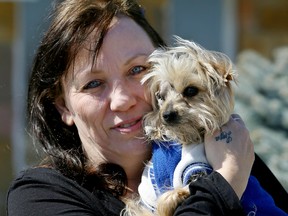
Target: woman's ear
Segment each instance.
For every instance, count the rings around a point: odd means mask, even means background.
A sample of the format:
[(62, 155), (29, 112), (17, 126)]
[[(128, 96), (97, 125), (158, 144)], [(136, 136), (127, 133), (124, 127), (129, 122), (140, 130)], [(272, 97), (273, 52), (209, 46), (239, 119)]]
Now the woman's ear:
[(63, 122), (68, 125), (71, 126), (74, 124), (73, 115), (73, 114), (66, 105), (65, 100), (63, 97), (64, 96), (59, 96), (55, 101), (55, 106), (58, 111), (60, 114)]

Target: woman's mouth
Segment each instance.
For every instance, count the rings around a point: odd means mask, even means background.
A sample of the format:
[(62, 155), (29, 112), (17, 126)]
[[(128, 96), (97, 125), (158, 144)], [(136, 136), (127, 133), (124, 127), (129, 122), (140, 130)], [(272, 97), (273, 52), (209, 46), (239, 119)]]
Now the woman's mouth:
[(138, 120), (130, 123), (119, 125), (119, 128), (127, 128), (132, 126), (138, 123), (140, 121)]
[(123, 133), (128, 133), (138, 130), (142, 127), (142, 118), (140, 118), (136, 120), (123, 123), (121, 123), (117, 125), (112, 129), (114, 129)]

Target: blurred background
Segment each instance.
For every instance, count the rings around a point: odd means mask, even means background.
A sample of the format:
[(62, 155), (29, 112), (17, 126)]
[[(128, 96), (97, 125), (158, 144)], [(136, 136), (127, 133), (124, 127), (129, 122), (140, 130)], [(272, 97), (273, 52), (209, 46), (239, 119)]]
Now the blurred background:
[[(168, 43), (173, 42), (172, 35), (178, 35), (186, 39), (193, 40), (208, 49), (215, 50), (226, 53), (233, 61), (238, 71), (238, 84), (235, 88), (236, 96), (236, 106), (235, 111), (243, 117), (251, 133), (255, 146), (255, 150), (264, 160), (288, 191), (288, 23), (288, 0), (282, 0), (156, 0), (140, 0), (139, 2), (145, 10), (148, 19), (159, 33)], [(43, 33), (49, 24), (48, 16), (53, 0), (0, 0), (0, 215), (5, 215), (6, 194), (10, 183), (19, 171), (37, 163), (39, 159), (29, 137), (26, 132), (25, 107), (27, 85), (32, 59)]]

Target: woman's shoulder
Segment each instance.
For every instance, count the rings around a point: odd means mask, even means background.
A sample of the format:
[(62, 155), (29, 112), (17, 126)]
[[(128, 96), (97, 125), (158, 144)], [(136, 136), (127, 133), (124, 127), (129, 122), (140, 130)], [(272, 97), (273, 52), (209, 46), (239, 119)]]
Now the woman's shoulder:
[(85, 194), (89, 192), (80, 186), (77, 182), (63, 175), (58, 171), (54, 169), (45, 167), (37, 167), (35, 168), (31, 168), (21, 171), (15, 179), (13, 180), (9, 190), (9, 194), (11, 191), (20, 190), (21, 192), (32, 191), (37, 191), (38, 193), (42, 191), (53, 193), (59, 191), (66, 191), (66, 192), (70, 191), (71, 194), (79, 193)]
[[(7, 209), (9, 215), (28, 215), (32, 212), (36, 212), (40, 214), (45, 208), (47, 215), (70, 215), (69, 212), (74, 213), (90, 215), (101, 215), (107, 213), (107, 211), (111, 211), (111, 215), (119, 215), (119, 212), (122, 208), (122, 202), (113, 197), (109, 194), (102, 191), (97, 191), (93, 193), (84, 188), (75, 181), (63, 175), (57, 170), (49, 168), (38, 167), (36, 168), (32, 168), (22, 171), (15, 179), (12, 183), (9, 189), (7, 199)], [(109, 205), (115, 206), (111, 209), (107, 204), (109, 199)]]
[(51, 180), (61, 183), (66, 182), (73, 181), (63, 175), (58, 171), (52, 168), (46, 167), (35, 167), (33, 168), (29, 168), (24, 170), (19, 173), (12, 183), (12, 185), (21, 182), (25, 182), (30, 183), (28, 182), (43, 183), (47, 182), (46, 183), (50, 182), (51, 184)]
[(53, 184), (53, 186), (57, 186), (65, 187), (68, 185), (72, 185), (76, 187), (79, 185), (77, 182), (65, 176), (59, 171), (53, 168), (49, 167), (33, 167), (24, 170), (20, 172), (12, 182), (12, 183), (11, 187), (16, 186), (19, 184), (31, 183), (40, 184)]

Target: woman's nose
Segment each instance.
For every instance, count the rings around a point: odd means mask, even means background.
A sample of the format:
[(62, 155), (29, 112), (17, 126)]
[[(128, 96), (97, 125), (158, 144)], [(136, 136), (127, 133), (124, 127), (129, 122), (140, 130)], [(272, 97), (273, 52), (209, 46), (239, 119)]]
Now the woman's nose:
[(134, 92), (135, 92), (135, 88), (134, 90), (129, 87), (129, 85), (125, 85), (125, 83), (118, 83), (113, 89), (111, 93), (110, 104), (110, 109), (113, 111), (126, 111), (132, 107), (136, 104), (136, 100)]

